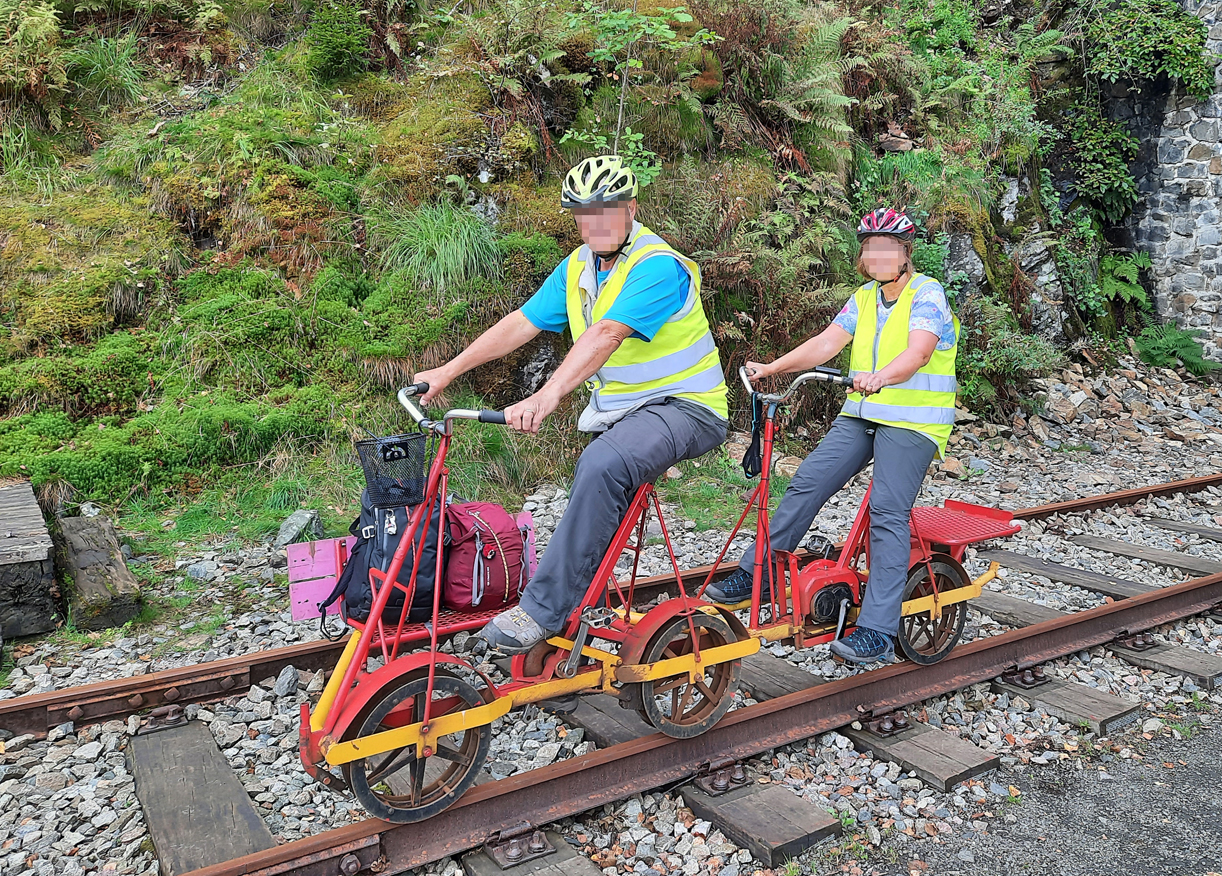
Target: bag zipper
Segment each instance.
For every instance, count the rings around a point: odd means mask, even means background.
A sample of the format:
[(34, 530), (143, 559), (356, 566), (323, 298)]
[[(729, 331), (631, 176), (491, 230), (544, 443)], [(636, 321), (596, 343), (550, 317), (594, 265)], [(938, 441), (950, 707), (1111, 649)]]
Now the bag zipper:
[(501, 561), (505, 575), (505, 602), (510, 602), (510, 590), (508, 574), (508, 567), (506, 555), (503, 547), (493, 527), (485, 521), (483, 519), (478, 511), (472, 510), (469, 512), (471, 516), (488, 529), (488, 532), (492, 537), (500, 553)]

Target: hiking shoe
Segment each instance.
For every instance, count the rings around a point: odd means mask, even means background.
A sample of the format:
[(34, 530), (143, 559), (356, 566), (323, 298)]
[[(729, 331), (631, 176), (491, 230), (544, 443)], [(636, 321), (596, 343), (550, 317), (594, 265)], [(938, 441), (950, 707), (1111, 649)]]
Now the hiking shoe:
[[(753, 585), (753, 572), (738, 567), (731, 575), (719, 582), (710, 584), (704, 592), (704, 598), (723, 605), (732, 605), (742, 602), (751, 598)], [(765, 581), (761, 589), (761, 602), (767, 602), (771, 597), (770, 582)]]
[(894, 657), (894, 647), (891, 637), (868, 628), (856, 627), (847, 637), (831, 642), (830, 649), (833, 655), (851, 663), (861, 664), (879, 661), (891, 661)]
[(494, 648), (505, 654), (514, 655), (528, 652), (534, 645), (552, 635), (536, 622), (518, 605), (493, 618), (477, 635)]

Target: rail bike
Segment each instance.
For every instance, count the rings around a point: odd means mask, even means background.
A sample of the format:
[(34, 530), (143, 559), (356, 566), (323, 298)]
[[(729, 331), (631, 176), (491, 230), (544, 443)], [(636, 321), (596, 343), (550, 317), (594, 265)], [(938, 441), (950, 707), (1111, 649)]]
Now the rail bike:
[[(770, 474), (778, 413), (799, 388), (813, 381), (851, 387), (851, 380), (828, 368), (802, 373), (780, 394), (755, 393), (743, 368), (738, 372), (762, 418), (762, 473), (740, 517), (702, 583), (688, 593), (653, 484), (640, 486), (579, 604), (562, 631), (512, 660), (510, 679), (498, 684), (467, 658), (443, 651), (438, 643), (450, 634), (482, 627), (497, 611), (461, 615), (442, 606), (440, 586), (433, 589), (432, 619), (425, 623), (383, 622), (383, 609), (396, 588), (411, 605), (422, 549), (434, 515), (444, 516), (449, 474), (446, 461), (457, 420), (505, 424), (501, 412), (455, 409), (432, 421), (411, 400), (428, 389), (423, 383), (401, 389), (397, 397), (419, 429), (413, 438), (431, 436), (435, 446), (431, 465), (420, 462), (423, 499), (416, 507), (388, 569), (369, 571), (375, 601), (367, 623), (347, 621), (354, 630), (315, 708), (303, 703), (299, 750), (306, 770), (329, 789), (351, 792), (372, 816), (396, 823), (418, 822), (445, 810), (473, 784), (489, 752), (493, 722), (519, 707), (578, 692), (615, 696), (661, 733), (687, 739), (707, 731), (730, 710), (742, 661), (766, 643), (789, 642), (798, 648), (827, 643), (851, 631), (869, 578), (869, 491), (841, 548), (826, 543), (815, 553), (771, 551), (769, 539)], [(963, 632), (968, 600), (978, 595), (997, 567), (973, 581), (961, 565), (967, 545), (1017, 532), (1008, 512), (949, 500), (941, 507), (914, 507), (910, 518), (911, 554), (897, 643), (900, 654), (917, 663), (932, 664), (950, 653)], [(737, 605), (718, 605), (701, 598), (754, 510), (756, 541), (753, 596)], [(675, 577), (678, 593), (651, 606), (636, 606), (638, 570), (651, 514), (655, 516)], [(625, 581), (617, 578), (616, 565), (627, 551), (632, 569)], [(409, 552), (414, 558), (408, 585), (399, 576)], [(761, 588), (766, 570), (777, 587)], [(442, 551), (437, 551), (437, 576), (440, 581)]]

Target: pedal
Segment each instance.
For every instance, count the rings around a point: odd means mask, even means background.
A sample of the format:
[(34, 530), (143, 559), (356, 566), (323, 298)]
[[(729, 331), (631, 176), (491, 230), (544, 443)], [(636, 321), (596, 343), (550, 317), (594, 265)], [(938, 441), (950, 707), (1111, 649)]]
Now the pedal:
[(575, 637), (573, 647), (566, 661), (556, 667), (556, 674), (562, 678), (569, 679), (575, 677), (579, 667), (583, 649), (588, 642), (590, 630), (610, 627), (618, 615), (613, 609), (602, 607), (588, 607), (583, 610), (579, 627)]
[(524, 821), (496, 832), (489, 837), (484, 846), (485, 853), (504, 870), (514, 867), (523, 863), (553, 854), (556, 850), (542, 830), (534, 828), (529, 822)]
[(1031, 689), (1045, 683), (1047, 679), (1042, 666), (1038, 665), (1030, 668), (1021, 670), (1017, 668), (1003, 672), (1001, 676), (1002, 681), (1017, 687), (1025, 689)]
[(804, 547), (811, 554), (818, 559), (830, 559), (836, 550), (835, 543), (821, 534), (815, 534), (808, 539)]
[(703, 767), (692, 783), (710, 797), (717, 797), (725, 794), (748, 783), (749, 778), (741, 761), (726, 760)]
[(1149, 650), (1157, 646), (1157, 642), (1151, 632), (1142, 632), (1132, 635), (1119, 637), (1115, 640), (1116, 644), (1138, 652)]

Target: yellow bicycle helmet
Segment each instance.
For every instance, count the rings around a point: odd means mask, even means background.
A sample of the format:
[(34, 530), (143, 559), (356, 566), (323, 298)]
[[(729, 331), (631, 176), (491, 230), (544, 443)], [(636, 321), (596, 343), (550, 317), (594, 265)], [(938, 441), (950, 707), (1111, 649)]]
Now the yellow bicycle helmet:
[(617, 156), (600, 156), (584, 160), (569, 171), (563, 182), (561, 196), (561, 206), (566, 209), (633, 200), (637, 194), (637, 180), (632, 170)]

